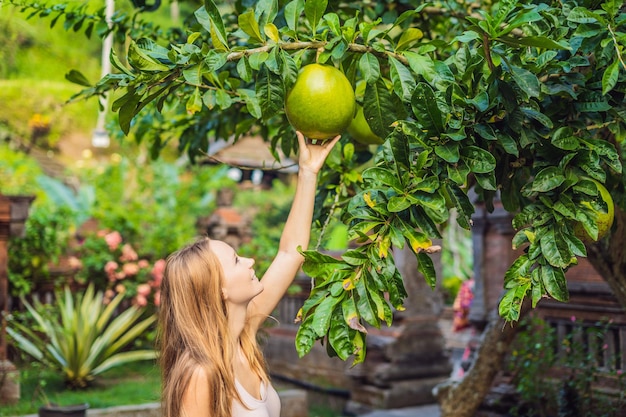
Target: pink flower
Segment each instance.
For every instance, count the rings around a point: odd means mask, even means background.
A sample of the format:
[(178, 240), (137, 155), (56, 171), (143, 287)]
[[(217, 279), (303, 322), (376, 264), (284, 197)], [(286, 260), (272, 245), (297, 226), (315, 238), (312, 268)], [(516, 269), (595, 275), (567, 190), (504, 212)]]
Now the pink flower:
[(146, 297), (141, 295), (137, 295), (135, 298), (135, 304), (141, 307), (143, 307), (147, 305), (147, 299)]
[(166, 262), (164, 259), (160, 259), (155, 262), (155, 263), (151, 272), (151, 273), (153, 277), (153, 284), (151, 284), (155, 287), (159, 287), (161, 283), (166, 264)]
[(609, 346), (607, 345), (609, 344), (604, 344), (602, 347), (603, 350), (607, 350)]
[(138, 295), (140, 295), (144, 297), (146, 297), (150, 294), (151, 290), (151, 288), (149, 284), (145, 284), (145, 283), (137, 286), (137, 291)]
[(139, 268), (144, 269), (148, 268), (150, 265), (148, 261), (144, 259), (142, 259), (138, 261), (138, 264)]
[(118, 267), (119, 265), (114, 261), (108, 261), (105, 265), (104, 270), (107, 274), (108, 275), (109, 275), (113, 274)]
[(570, 322), (575, 322), (576, 320), (576, 316), (572, 315), (570, 319), (572, 321)]
[(122, 238), (119, 232), (115, 231), (114, 231), (110, 233), (109, 233), (104, 236), (104, 238), (111, 251), (113, 251), (117, 249), (122, 242)]
[(132, 276), (137, 275), (140, 269), (137, 263), (127, 263), (123, 265), (122, 269), (125, 275), (128, 276)]
[(137, 254), (130, 244), (124, 244), (122, 248), (122, 254), (119, 259), (124, 262), (132, 261), (136, 261), (138, 259), (138, 255)]
[(115, 286), (115, 291), (118, 293), (124, 293), (126, 290), (125, 286), (123, 284), (119, 284)]
[(156, 291), (154, 295), (154, 304), (157, 306), (161, 305), (160, 304), (160, 291)]

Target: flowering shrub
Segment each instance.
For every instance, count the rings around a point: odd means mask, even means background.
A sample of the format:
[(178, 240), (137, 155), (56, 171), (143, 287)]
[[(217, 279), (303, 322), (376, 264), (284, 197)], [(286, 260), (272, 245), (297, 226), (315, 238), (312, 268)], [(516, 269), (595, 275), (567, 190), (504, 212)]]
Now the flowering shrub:
[(144, 308), (151, 302), (157, 307), (160, 302), (160, 286), (165, 266), (165, 259), (159, 259), (152, 263), (149, 259), (141, 258), (130, 243), (125, 243), (119, 231), (102, 230), (88, 236), (82, 241), (71, 260), (80, 267), (76, 280), (81, 283), (91, 283), (95, 285), (96, 289), (104, 291), (104, 302), (108, 303), (118, 294), (124, 294), (125, 299), (131, 299), (133, 304)]

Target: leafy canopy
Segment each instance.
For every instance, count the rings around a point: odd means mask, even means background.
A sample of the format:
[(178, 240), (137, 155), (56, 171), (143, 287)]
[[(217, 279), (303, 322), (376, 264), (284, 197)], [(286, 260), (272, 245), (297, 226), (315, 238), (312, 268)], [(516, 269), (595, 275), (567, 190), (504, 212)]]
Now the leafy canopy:
[[(177, 32), (153, 31), (114, 23), (111, 29), (131, 34), (127, 49), (112, 54), (115, 71), (93, 85), (75, 70), (66, 77), (87, 87), (78, 97), (96, 96), (115, 90), (114, 111), (118, 113), (121, 130), (150, 148), (154, 157), (172, 140), (195, 161), (217, 138), (229, 139), (247, 133), (261, 134), (278, 156), (278, 148), (288, 155), (296, 151), (295, 135), (284, 114), (284, 99), (302, 66), (315, 62), (336, 66), (350, 78), (372, 130), (386, 142), (372, 151), (352, 145), (347, 134), (327, 163), (319, 195), (321, 219), (338, 208), (356, 246), (336, 259), (313, 250), (305, 252), (304, 271), (313, 277), (314, 287), (300, 314), (302, 322), (296, 341), (299, 354), (305, 355), (317, 340), (324, 340), (330, 354), (359, 363), (365, 356), (366, 324), (375, 327), (392, 322), (392, 308), (402, 309), (406, 292), (391, 249), (407, 247), (417, 256), (419, 270), (433, 288), (437, 277), (429, 254), (435, 250), (431, 239), (440, 237), (439, 226), (449, 220), (448, 206), (458, 210), (457, 223), (469, 229), (475, 204), (483, 204), (491, 211), (497, 204), (515, 215), (513, 244), (521, 253), (504, 276), (505, 292), (498, 311), (507, 320), (518, 320), (523, 299), (530, 297), (534, 306), (545, 296), (568, 301), (565, 271), (587, 254), (584, 244), (573, 235), (573, 224), (580, 222), (590, 236), (597, 236), (594, 212), (579, 202), (591, 199), (599, 210), (604, 209), (592, 179), (605, 184), (614, 193), (623, 194), (622, 159), (626, 129), (624, 44), (626, 15), (622, 1), (500, 1), (473, 3), (436, 1), (366, 2), (355, 4), (324, 0), (245, 0), (223, 5), (206, 0)], [(35, 15), (46, 8), (31, 6)]]

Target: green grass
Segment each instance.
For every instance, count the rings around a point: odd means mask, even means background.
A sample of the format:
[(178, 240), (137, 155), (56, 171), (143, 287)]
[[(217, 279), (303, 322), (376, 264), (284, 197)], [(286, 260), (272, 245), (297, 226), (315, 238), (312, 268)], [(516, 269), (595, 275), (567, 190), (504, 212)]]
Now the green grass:
[[(61, 377), (57, 374), (47, 371), (38, 372), (36, 368), (20, 368), (20, 378), (21, 398), (18, 404), (11, 406), (1, 406), (0, 411), (0, 416), (21, 416), (29, 414), (36, 414), (38, 408), (47, 401), (62, 405), (88, 403), (91, 408), (103, 408), (124, 405), (131, 405), (158, 402), (160, 393), (160, 374), (157, 365), (151, 361), (142, 361), (114, 368), (104, 373), (95, 380), (93, 386), (85, 390), (67, 390)], [(43, 381), (42, 387), (38, 388), (39, 380)], [(45, 397), (41, 393), (41, 391), (45, 391)]]

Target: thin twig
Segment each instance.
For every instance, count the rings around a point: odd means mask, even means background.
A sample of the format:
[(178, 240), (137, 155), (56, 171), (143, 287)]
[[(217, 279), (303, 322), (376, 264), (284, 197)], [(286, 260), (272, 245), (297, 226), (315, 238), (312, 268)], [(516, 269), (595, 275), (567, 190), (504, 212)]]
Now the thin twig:
[(339, 182), (339, 189), (336, 194), (332, 205), (329, 211), (327, 218), (326, 218), (319, 235), (317, 243), (315, 249), (317, 251), (321, 245), (322, 239), (329, 224), (331, 218), (338, 205), (340, 195), (342, 186), (343, 186), (343, 182)]

